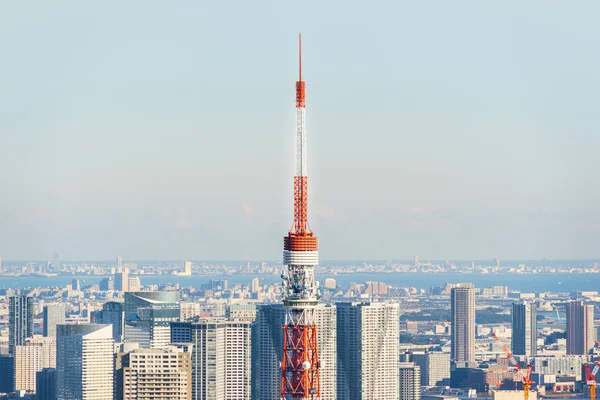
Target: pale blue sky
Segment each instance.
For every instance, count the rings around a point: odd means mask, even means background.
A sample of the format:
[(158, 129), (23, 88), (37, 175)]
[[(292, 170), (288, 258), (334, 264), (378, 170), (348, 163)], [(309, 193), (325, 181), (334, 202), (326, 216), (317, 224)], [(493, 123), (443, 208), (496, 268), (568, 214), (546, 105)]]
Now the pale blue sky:
[(297, 33), (303, 31), (307, 96), (311, 225), (320, 238), (322, 259), (450, 258), (599, 258), (600, 226), (600, 54), (598, 50), (600, 2), (518, 1), (493, 2), (212, 1), (40, 2), (7, 2), (0, 7), (0, 227), (0, 255), (5, 259), (48, 259), (57, 250), (63, 259), (149, 258), (236, 259), (280, 259), (282, 238), (291, 224)]

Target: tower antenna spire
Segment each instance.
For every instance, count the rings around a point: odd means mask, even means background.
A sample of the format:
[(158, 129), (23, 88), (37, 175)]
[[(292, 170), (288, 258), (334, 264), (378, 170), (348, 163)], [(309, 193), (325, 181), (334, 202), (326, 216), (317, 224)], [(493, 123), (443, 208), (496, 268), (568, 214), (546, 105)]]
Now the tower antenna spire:
[(300, 32), (299, 35), (299, 81), (302, 81), (302, 36)]

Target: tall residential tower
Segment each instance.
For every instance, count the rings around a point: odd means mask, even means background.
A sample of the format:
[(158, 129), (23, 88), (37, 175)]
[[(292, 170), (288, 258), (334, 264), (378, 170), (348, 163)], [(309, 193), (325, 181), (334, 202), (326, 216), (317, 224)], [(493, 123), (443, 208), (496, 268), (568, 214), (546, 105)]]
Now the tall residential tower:
[(537, 351), (537, 338), (536, 305), (529, 302), (524, 302), (520, 303), (513, 303), (512, 306), (512, 346), (511, 344), (512, 353), (516, 355), (523, 355), (529, 357), (535, 356)]
[(594, 304), (586, 304), (582, 301), (578, 300), (574, 300), (568, 303), (566, 312), (567, 334), (567, 354), (572, 355), (577, 355), (588, 354), (593, 347), (596, 339), (596, 331), (594, 328)]
[(318, 240), (309, 227), (307, 214), (308, 202), (307, 159), (306, 155), (307, 149), (305, 123), (305, 83), (302, 79), (302, 48), (300, 35), (299, 42), (299, 79), (296, 83), (296, 123), (295, 146), (294, 207), (294, 221), (288, 234), (284, 239), (283, 264), (287, 267), (283, 275), (283, 303), (287, 314), (283, 328), (283, 352), (281, 366), (281, 392), (280, 396), (281, 400), (304, 399), (320, 399), (320, 369), (315, 311), (319, 297), (318, 287), (314, 274), (314, 268), (318, 263)]
[(454, 361), (475, 361), (475, 290), (472, 284), (459, 284), (451, 289), (451, 359)]

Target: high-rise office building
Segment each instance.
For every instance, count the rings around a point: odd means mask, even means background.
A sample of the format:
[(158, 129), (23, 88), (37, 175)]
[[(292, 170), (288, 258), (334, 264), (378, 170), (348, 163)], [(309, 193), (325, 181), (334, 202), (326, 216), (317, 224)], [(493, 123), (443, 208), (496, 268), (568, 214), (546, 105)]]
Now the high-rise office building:
[(71, 286), (72, 290), (79, 291), (81, 290), (81, 284), (79, 279), (72, 279), (72, 283)]
[[(256, 313), (256, 320), (252, 328), (252, 400), (270, 400), (279, 398), (281, 387), (281, 371), (280, 362), (282, 358), (283, 342), (283, 332), (281, 327), (285, 322), (285, 311), (282, 304), (271, 304), (267, 305), (258, 305)], [(342, 399), (336, 395), (337, 370), (336, 345), (337, 340), (336, 307), (323, 304), (319, 304), (315, 310), (315, 320), (318, 327), (317, 335), (320, 363), (321, 400), (331, 400)]]
[(122, 268), (123, 260), (121, 256), (118, 256), (116, 259), (116, 264), (117, 270), (121, 270)]
[(36, 400), (57, 400), (56, 373), (56, 368), (45, 368), (36, 373)]
[(451, 289), (451, 359), (454, 361), (475, 361), (475, 329), (476, 325), (475, 316), (475, 290), (472, 284), (458, 284)]
[(536, 355), (537, 351), (537, 318), (536, 305), (533, 303), (525, 301), (521, 303), (512, 303), (512, 344), (511, 349), (513, 354), (531, 357)]
[(29, 392), (35, 392), (36, 388), (36, 373), (45, 368), (56, 368), (56, 339), (53, 337), (38, 337), (28, 339), (25, 345), (20, 345), (15, 347), (14, 360), (14, 390), (17, 391), (21, 390)]
[(398, 370), (399, 360), (399, 304), (394, 302), (378, 303), (362, 302), (358, 303), (337, 303), (337, 345), (338, 365), (337, 392), (338, 398), (346, 400), (372, 400), (387, 399), (394, 400), (399, 398)]
[(443, 352), (428, 352), (424, 353), (413, 353), (410, 358), (411, 361), (420, 368), (420, 384), (424, 386), (437, 386), (448, 385), (450, 378), (450, 354)]
[(260, 282), (258, 278), (253, 278), (251, 282), (251, 292), (254, 293), (258, 293), (260, 289)]
[(98, 314), (96, 322), (102, 324), (111, 324), (113, 332), (113, 339), (117, 342), (123, 342), (124, 311), (124, 304), (119, 302), (108, 302), (103, 304), (102, 310)]
[(594, 347), (595, 341), (597, 339), (594, 327), (594, 304), (586, 304), (582, 301), (578, 300), (573, 300), (568, 303), (566, 312), (567, 334), (567, 354), (574, 355), (588, 354), (590, 350)]
[(231, 304), (227, 306), (225, 315), (228, 320), (240, 320), (252, 322), (256, 321), (257, 308), (255, 304)]
[(110, 325), (96, 324), (88, 324), (68, 325), (57, 325), (57, 400), (104, 400), (113, 398), (113, 384), (114, 342), (112, 336), (112, 329)]
[(168, 345), (170, 341), (170, 323), (179, 321), (180, 315), (180, 292), (155, 291), (157, 292), (129, 292), (125, 293), (124, 309), (124, 341), (129, 342), (139, 343), (141, 348), (159, 348)]
[(173, 346), (168, 346), (162, 349), (138, 349), (125, 353), (118, 353), (116, 363), (116, 400), (155, 399), (186, 400), (191, 400), (191, 362), (190, 353)]
[(205, 320), (199, 323), (182, 322), (172, 323), (171, 330), (171, 342), (176, 343), (189, 343), (193, 345), (191, 357), (192, 365), (191, 400), (225, 400), (230, 399), (251, 400), (251, 323), (246, 321)]
[(56, 253), (53, 253), (53, 272), (59, 274), (60, 274), (61, 263), (60, 259), (60, 255), (58, 252), (54, 252)]
[(399, 400), (420, 400), (420, 367), (411, 362), (404, 362), (399, 364)]
[(128, 268), (120, 268), (122, 269), (118, 269), (118, 271), (115, 275), (114, 281), (115, 280), (114, 286), (116, 291), (126, 292), (129, 291), (129, 272)]
[(9, 353), (13, 354), (15, 346), (24, 345), (27, 339), (33, 336), (34, 322), (33, 320), (34, 312), (33, 298), (25, 295), (18, 296), (11, 296), (9, 299)]
[(56, 326), (65, 322), (66, 313), (66, 309), (65, 304), (59, 303), (45, 305), (43, 312), (43, 336), (48, 337), (56, 337)]
[(184, 264), (184, 270), (183, 274), (187, 276), (191, 276), (192, 272), (192, 265), (191, 261), (185, 261)]

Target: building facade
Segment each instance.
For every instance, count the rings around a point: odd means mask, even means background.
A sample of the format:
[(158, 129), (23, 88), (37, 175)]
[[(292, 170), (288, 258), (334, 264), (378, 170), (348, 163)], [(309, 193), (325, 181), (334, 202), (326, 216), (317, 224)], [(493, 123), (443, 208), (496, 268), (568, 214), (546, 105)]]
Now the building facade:
[(399, 400), (420, 400), (420, 368), (411, 362), (399, 364)]
[(371, 400), (388, 399), (393, 400), (399, 398), (398, 368), (399, 362), (399, 304), (394, 302), (378, 303), (362, 302), (358, 303), (337, 303), (337, 397), (346, 400)]
[(411, 361), (420, 368), (420, 384), (424, 386), (437, 386), (448, 385), (450, 378), (450, 354), (442, 352), (428, 352), (424, 353), (413, 353), (410, 358)]
[(451, 359), (458, 362), (467, 361), (475, 361), (475, 329), (476, 325), (475, 318), (475, 290), (472, 284), (457, 284), (450, 290), (451, 302)]
[(49, 304), (44, 307), (43, 312), (43, 336), (48, 337), (56, 337), (56, 326), (65, 322), (66, 313), (66, 309), (65, 304), (55, 303), (57, 304)]
[(88, 324), (68, 325), (57, 325), (57, 358), (56, 362), (57, 376), (57, 400), (101, 400), (112, 399), (114, 394), (113, 385), (114, 359), (114, 341), (112, 337), (112, 329), (111, 325), (95, 324)]
[(155, 291), (157, 292), (129, 292), (125, 293), (124, 311), (124, 341), (127, 342), (139, 343), (141, 348), (160, 348), (166, 346), (170, 343), (170, 326), (171, 322), (179, 321), (180, 315), (180, 307), (179, 303), (180, 297), (180, 292)]
[(34, 320), (33, 322), (34, 311), (33, 298), (23, 295), (19, 296), (11, 296), (9, 299), (9, 353), (13, 354), (15, 346), (24, 345), (27, 339), (33, 336)]
[(191, 400), (191, 362), (190, 353), (173, 346), (168, 346), (162, 349), (138, 349), (125, 353), (118, 353), (116, 363), (116, 377), (117, 385), (115, 394), (117, 400), (159, 399), (180, 400)]
[(523, 355), (529, 357), (535, 356), (537, 352), (537, 312), (536, 305), (530, 302), (525, 301), (521, 303), (512, 303), (512, 345), (511, 349), (513, 354), (518, 355)]
[(205, 320), (198, 323), (182, 322), (172, 323), (171, 330), (171, 343), (192, 343), (191, 360), (192, 365), (191, 400), (227, 400), (231, 399), (250, 400), (251, 392), (251, 322), (245, 321)]
[(36, 392), (36, 373), (45, 368), (56, 368), (56, 341), (55, 337), (38, 337), (28, 339), (25, 345), (16, 346), (14, 354), (14, 391)]
[(566, 313), (567, 333), (567, 354), (572, 355), (577, 355), (588, 354), (593, 347), (597, 338), (594, 326), (594, 304), (586, 304), (582, 301), (570, 301), (567, 307)]
[(36, 400), (56, 400), (57, 396), (56, 378), (56, 368), (45, 368), (36, 373)]

